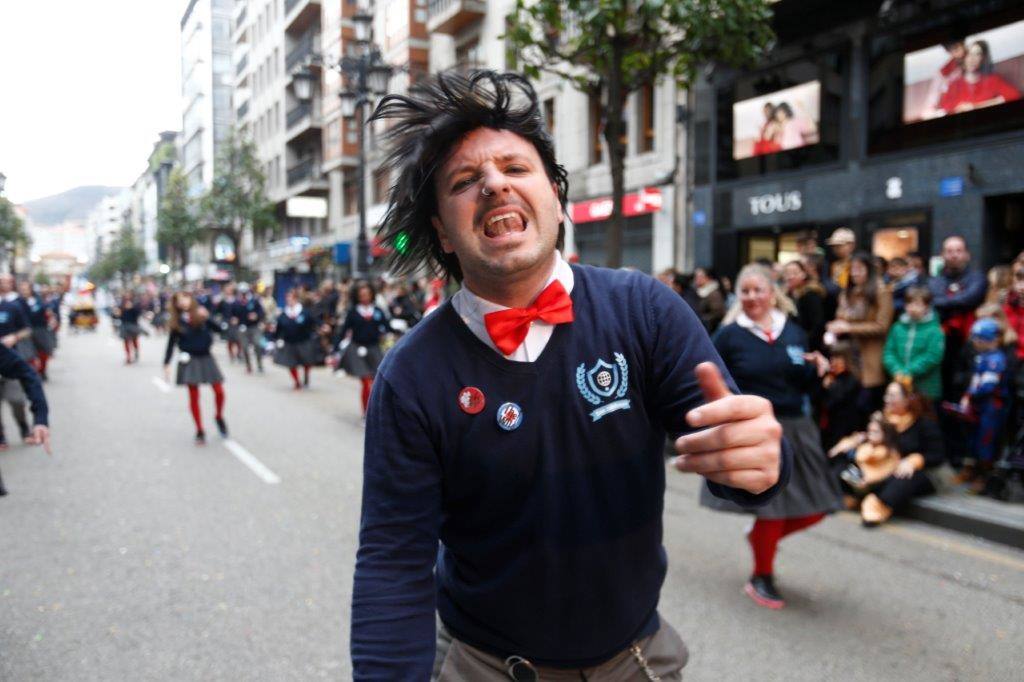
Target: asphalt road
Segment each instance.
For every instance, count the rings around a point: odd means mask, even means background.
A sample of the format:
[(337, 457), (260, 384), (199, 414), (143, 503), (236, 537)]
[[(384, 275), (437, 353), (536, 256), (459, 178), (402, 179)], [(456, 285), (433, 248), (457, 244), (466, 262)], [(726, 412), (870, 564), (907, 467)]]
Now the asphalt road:
[[(0, 680), (273, 680), (349, 679), (348, 619), (359, 510), (362, 435), (357, 382), (316, 371), (311, 391), (292, 392), (287, 372), (268, 363), (266, 376), (248, 375), (218, 355), (227, 378), (227, 415), (232, 441), (214, 436), (211, 393), (202, 394), (210, 444), (195, 448), (185, 392), (160, 380), (163, 339), (144, 339), (142, 364), (125, 367), (119, 344), (105, 324), (99, 333), (64, 337), (47, 386), (52, 413), (55, 455), (17, 445), (0, 457), (9, 496), (0, 499)], [(671, 564), (662, 595), (662, 614), (680, 630), (692, 651), (687, 680), (1018, 680), (1024, 662), (1024, 553), (905, 520), (868, 532), (846, 513), (783, 542), (775, 570), (789, 606), (778, 613), (758, 608), (740, 592), (750, 565), (743, 534), (746, 518), (703, 511), (696, 504), (697, 480), (671, 471), (665, 518), (665, 542)], [(3, 409), (9, 435), (14, 431), (8, 410)]]

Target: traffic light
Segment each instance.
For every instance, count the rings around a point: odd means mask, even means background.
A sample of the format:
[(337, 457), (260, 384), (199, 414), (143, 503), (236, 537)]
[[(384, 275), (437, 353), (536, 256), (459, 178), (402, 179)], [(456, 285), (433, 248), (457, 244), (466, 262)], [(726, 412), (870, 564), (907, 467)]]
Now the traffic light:
[(395, 250), (400, 254), (404, 255), (407, 252), (409, 244), (409, 235), (405, 232), (400, 232), (396, 237), (394, 243)]

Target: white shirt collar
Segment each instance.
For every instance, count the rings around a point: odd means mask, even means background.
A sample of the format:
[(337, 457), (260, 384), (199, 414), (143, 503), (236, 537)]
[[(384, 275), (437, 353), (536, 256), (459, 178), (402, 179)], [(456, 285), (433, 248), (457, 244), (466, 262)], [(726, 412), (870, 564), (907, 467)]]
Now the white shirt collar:
[(303, 309), (302, 303), (293, 305), (286, 306), (285, 311), (286, 315), (292, 318), (296, 317), (300, 314)]
[(16, 301), (19, 297), (18, 293), (13, 291), (3, 296), (3, 301), (7, 302), (11, 302)]
[(743, 312), (739, 313), (736, 322), (739, 326), (746, 329), (763, 340), (767, 341), (771, 343), (777, 340), (782, 332), (787, 320), (787, 316), (782, 312), (776, 309), (770, 310), (771, 322), (770, 339), (764, 330)]
[[(487, 332), (484, 316), (490, 313), (508, 309), (508, 307), (480, 298), (464, 285), (452, 297), (453, 308), (467, 326), (480, 340), (500, 354)], [(546, 345), (554, 330), (554, 325), (538, 320), (532, 323), (526, 339), (513, 354), (505, 357), (517, 361), (534, 361)], [(557, 279), (569, 294), (574, 286), (574, 276), (571, 266), (564, 259), (559, 251), (555, 251), (552, 271), (545, 283), (545, 288)]]

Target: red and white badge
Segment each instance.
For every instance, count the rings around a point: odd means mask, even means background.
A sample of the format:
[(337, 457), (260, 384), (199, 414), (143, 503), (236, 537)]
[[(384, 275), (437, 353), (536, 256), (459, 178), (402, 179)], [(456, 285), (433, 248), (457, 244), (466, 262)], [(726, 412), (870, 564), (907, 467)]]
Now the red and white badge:
[(480, 413), (484, 408), (486, 403), (484, 394), (478, 388), (470, 386), (462, 389), (458, 395), (458, 403), (461, 410), (468, 414), (474, 415)]

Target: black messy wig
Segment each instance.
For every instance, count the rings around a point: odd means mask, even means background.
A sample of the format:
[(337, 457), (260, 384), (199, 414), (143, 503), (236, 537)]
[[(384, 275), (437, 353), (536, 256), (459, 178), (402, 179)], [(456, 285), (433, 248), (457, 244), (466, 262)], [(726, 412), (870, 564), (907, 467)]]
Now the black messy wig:
[[(398, 176), (389, 193), (388, 207), (378, 232), (379, 240), (391, 250), (386, 264), (397, 275), (412, 274), (424, 265), (435, 274), (461, 280), (462, 272), (456, 256), (444, 252), (431, 220), (438, 212), (434, 175), (444, 164), (464, 136), (480, 127), (512, 131), (533, 144), (551, 181), (556, 185), (563, 211), (567, 202), (568, 181), (565, 169), (556, 162), (553, 139), (545, 128), (536, 93), (530, 83), (518, 74), (479, 70), (466, 73), (444, 72), (417, 82), (407, 95), (389, 95), (382, 99), (369, 121), (391, 120), (392, 124), (385, 136), (388, 154), (382, 167)], [(564, 241), (564, 225), (559, 225), (558, 245), (561, 249)]]

